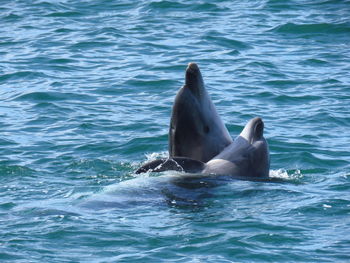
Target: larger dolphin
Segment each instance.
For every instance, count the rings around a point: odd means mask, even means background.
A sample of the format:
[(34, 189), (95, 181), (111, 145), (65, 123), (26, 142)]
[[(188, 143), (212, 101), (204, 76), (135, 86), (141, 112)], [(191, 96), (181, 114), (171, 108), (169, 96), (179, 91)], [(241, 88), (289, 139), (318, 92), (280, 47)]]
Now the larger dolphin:
[(169, 131), (169, 157), (187, 157), (204, 162), (208, 161), (221, 152), (227, 146), (233, 142), (227, 129), (217, 113), (216, 109), (209, 96), (205, 88), (202, 76), (198, 66), (194, 63), (190, 63), (186, 69), (185, 84), (178, 92), (173, 105)]

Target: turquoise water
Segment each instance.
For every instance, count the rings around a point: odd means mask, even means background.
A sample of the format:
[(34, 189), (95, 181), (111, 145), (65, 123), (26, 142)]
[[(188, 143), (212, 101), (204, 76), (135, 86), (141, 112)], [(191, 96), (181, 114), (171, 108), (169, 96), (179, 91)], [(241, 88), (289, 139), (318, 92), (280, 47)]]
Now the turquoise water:
[[(338, 0), (295, 1), (273, 0), (249, 1), (210, 0), (196, 1), (169, 0), (39, 1), (0, 1), (0, 262), (350, 262), (350, 171), (349, 134), (350, 124), (350, 2)], [(265, 136), (269, 142), (271, 155), (271, 176), (282, 180), (279, 184), (220, 179), (202, 182), (177, 180), (181, 175), (174, 172), (158, 174), (135, 175), (133, 171), (146, 161), (167, 155), (167, 137), (171, 108), (175, 94), (184, 81), (184, 70), (189, 62), (196, 62), (200, 67), (209, 92), (232, 136), (236, 136), (251, 117), (260, 116), (265, 122)]]

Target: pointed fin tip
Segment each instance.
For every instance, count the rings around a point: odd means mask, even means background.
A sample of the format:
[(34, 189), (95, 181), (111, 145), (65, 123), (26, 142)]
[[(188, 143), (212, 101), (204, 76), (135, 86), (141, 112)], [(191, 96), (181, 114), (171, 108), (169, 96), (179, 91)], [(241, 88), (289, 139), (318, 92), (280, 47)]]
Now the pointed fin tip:
[(252, 122), (254, 134), (256, 138), (257, 139), (261, 139), (259, 138), (263, 137), (264, 128), (264, 124), (263, 120), (259, 117), (256, 117), (251, 120)]
[(263, 136), (264, 127), (264, 123), (262, 119), (259, 117), (255, 117), (248, 121), (244, 128), (240, 134), (240, 136), (244, 138), (250, 142), (252, 139), (256, 140), (262, 138)]
[(199, 70), (199, 68), (197, 64), (193, 62), (190, 62), (188, 65), (188, 69), (195, 70)]
[(252, 122), (259, 124), (259, 123), (263, 123), (263, 121), (261, 117), (254, 117), (252, 120)]
[(256, 124), (255, 129), (254, 131), (256, 136), (258, 137), (256, 138), (261, 138), (263, 137), (264, 127), (264, 123), (260, 117), (259, 116), (256, 120)]

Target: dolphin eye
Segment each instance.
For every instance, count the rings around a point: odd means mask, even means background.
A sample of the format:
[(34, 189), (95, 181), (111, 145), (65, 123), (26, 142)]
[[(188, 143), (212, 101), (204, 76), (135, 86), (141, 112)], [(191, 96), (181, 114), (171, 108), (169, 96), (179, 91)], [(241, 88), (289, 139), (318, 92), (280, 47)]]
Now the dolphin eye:
[(204, 132), (207, 133), (209, 133), (209, 129), (210, 130), (208, 126), (206, 125), (204, 128)]
[(263, 136), (263, 132), (264, 126), (263, 122), (259, 122), (256, 126), (254, 132), (256, 138), (259, 139)]

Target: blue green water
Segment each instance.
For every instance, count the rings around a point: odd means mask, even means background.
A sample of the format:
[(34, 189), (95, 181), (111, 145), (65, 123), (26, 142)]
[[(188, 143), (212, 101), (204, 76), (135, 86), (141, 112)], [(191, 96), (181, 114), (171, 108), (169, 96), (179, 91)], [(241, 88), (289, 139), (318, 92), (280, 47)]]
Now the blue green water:
[[(207, 0), (197, 1), (169, 0), (39, 1), (0, 1), (0, 262), (350, 262), (350, 256), (350, 72), (350, 2), (338, 0), (271, 0), (251, 1)], [(167, 155), (167, 134), (174, 95), (184, 82), (184, 70), (189, 62), (196, 62), (200, 66), (208, 91), (231, 135), (236, 137), (250, 117), (261, 116), (265, 123), (265, 136), (270, 144), (271, 162), (270, 176), (284, 180), (280, 183), (266, 183), (234, 180), (222, 182), (202, 182), (182, 184), (175, 181), (181, 174), (172, 173), (136, 175), (132, 172), (146, 161)]]

